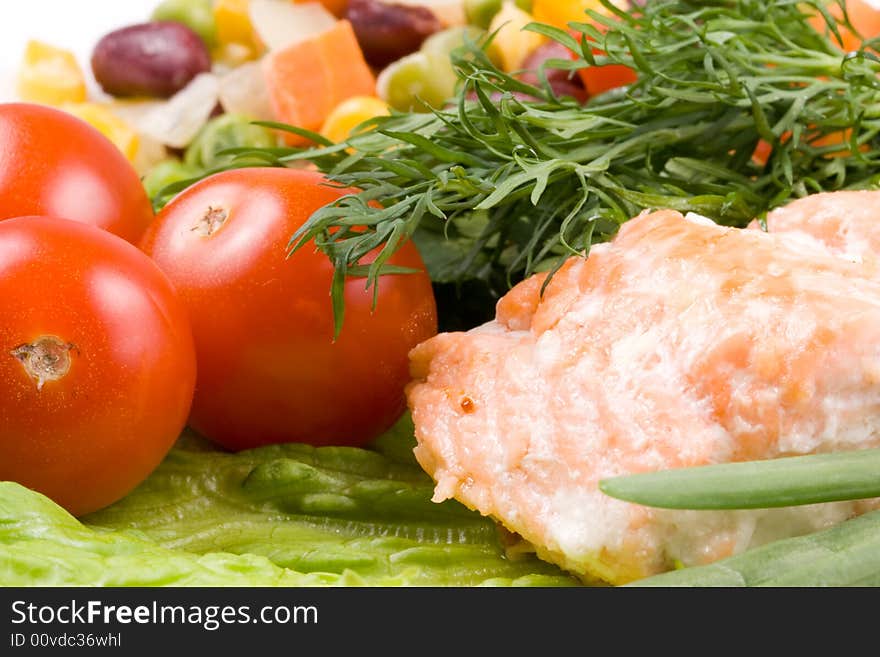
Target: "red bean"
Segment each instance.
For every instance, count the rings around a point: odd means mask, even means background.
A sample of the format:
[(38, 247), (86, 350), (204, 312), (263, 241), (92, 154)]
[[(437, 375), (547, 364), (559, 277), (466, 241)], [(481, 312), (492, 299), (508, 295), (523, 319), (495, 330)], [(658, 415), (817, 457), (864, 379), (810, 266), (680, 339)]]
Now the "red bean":
[(425, 7), (385, 3), (378, 0), (349, 0), (346, 17), (351, 23), (359, 43), (368, 62), (375, 67), (380, 68), (398, 59), (419, 49), (425, 39), (442, 28), (440, 21), (433, 12)]
[(202, 39), (190, 28), (180, 23), (160, 21), (128, 26), (105, 35), (96, 45), (91, 58), (91, 65), (96, 80), (106, 93), (116, 96), (140, 96), (169, 97), (184, 87), (198, 74), (212, 69), (210, 55)]

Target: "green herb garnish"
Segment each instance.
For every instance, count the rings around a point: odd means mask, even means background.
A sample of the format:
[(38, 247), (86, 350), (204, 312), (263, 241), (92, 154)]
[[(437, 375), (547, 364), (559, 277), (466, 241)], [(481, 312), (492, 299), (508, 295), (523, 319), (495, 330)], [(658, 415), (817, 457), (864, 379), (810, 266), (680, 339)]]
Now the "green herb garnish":
[[(548, 87), (533, 87), (499, 70), (475, 43), (452, 55), (462, 85), (451, 107), (428, 114), (397, 113), (368, 122), (375, 128), (339, 144), (306, 149), (242, 149), (246, 164), (290, 165), (310, 160), (337, 182), (364, 190), (316, 212), (291, 241), (294, 251), (314, 239), (342, 275), (374, 249), (382, 249), (370, 269), (367, 284), (374, 285), (387, 258), (409, 237), (427, 252), (441, 236), (456, 245), (457, 261), (431, 266), (432, 254), (425, 254), (435, 282), (485, 280), (497, 296), (526, 275), (558, 266), (562, 260), (614, 235), (620, 224), (647, 207), (694, 211), (727, 225), (742, 226), (771, 207), (811, 192), (876, 185), (880, 115), (880, 62), (871, 49), (843, 54), (829, 35), (817, 32), (809, 23), (810, 15), (824, 14), (831, 35), (838, 26), (819, 3), (769, 0), (709, 1), (655, 0), (627, 13), (602, 0), (614, 17), (588, 12), (592, 23), (573, 24), (580, 37), (537, 23), (528, 28), (558, 40), (582, 55), (578, 61), (550, 61), (547, 66), (575, 69), (590, 64), (621, 63), (636, 69), (640, 78), (631, 86), (594, 97), (585, 107), (570, 98), (556, 98)], [(341, 286), (333, 288), (339, 330), (342, 320)], [(761, 141), (770, 149), (765, 163), (753, 156)], [(594, 45), (606, 54), (593, 55)]]
[(650, 506), (679, 509), (747, 509), (779, 507), (880, 497), (880, 449), (865, 450), (683, 468), (617, 477), (600, 481), (599, 487), (605, 493), (613, 497)]

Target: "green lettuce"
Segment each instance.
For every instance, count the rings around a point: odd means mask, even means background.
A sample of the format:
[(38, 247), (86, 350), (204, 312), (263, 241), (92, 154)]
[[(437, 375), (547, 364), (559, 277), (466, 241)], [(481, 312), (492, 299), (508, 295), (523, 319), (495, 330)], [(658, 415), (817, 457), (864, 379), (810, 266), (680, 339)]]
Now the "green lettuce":
[(775, 541), (708, 565), (677, 570), (637, 581), (631, 586), (680, 587), (750, 587), (757, 586), (780, 587), (849, 587), (880, 586), (880, 511), (875, 511), (811, 534)]
[(509, 540), (493, 522), (455, 502), (431, 503), (433, 483), (412, 458), (412, 426), (406, 419), (369, 449), (291, 444), (266, 447), (233, 454), (216, 450), (192, 434), (185, 434), (156, 471), (125, 499), (101, 511), (77, 520), (47, 498), (14, 483), (0, 483), (0, 581), (3, 585), (216, 586), (377, 586), (575, 585), (577, 580), (526, 552), (506, 550)]

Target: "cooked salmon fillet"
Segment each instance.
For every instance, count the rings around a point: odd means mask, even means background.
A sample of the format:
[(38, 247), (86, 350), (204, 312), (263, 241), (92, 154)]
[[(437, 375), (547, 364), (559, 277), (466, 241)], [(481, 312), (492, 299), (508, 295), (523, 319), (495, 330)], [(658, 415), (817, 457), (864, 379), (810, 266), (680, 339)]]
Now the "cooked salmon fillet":
[(598, 491), (597, 481), (610, 476), (687, 466), (880, 446), (880, 284), (875, 266), (832, 256), (820, 244), (761, 232), (721, 227), (701, 217), (663, 211), (640, 215), (624, 224), (614, 242), (594, 247), (588, 259), (573, 256), (553, 278), (541, 297), (542, 275), (526, 279), (498, 302), (496, 319), (469, 332), (440, 334), (411, 352), (412, 382), (407, 390), (417, 435), (416, 458), (436, 482), (435, 501), (453, 497), (498, 521), (533, 545), (538, 554), (589, 580), (620, 584), (677, 566), (707, 563), (774, 539), (816, 531), (877, 506), (876, 501), (849, 502), (755, 511), (687, 511), (654, 509), (613, 499)]
[[(840, 191), (814, 194), (794, 201), (769, 213), (766, 220), (768, 233), (784, 233), (790, 237), (821, 246), (838, 256), (876, 266), (880, 252), (880, 191)], [(757, 228), (758, 224), (753, 222), (752, 227)]]

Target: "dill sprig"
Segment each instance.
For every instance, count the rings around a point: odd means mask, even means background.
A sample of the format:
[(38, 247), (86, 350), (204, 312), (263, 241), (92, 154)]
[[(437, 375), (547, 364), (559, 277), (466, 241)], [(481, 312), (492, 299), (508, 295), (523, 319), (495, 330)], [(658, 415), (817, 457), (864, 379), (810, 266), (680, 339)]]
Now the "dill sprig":
[[(742, 226), (785, 200), (818, 191), (874, 186), (878, 179), (880, 112), (880, 62), (868, 44), (857, 52), (843, 53), (834, 43), (840, 25), (820, 3), (770, 0), (652, 0), (634, 11), (623, 11), (603, 0), (607, 14), (589, 11), (589, 22), (571, 24), (575, 34), (537, 23), (527, 27), (569, 46), (580, 58), (547, 62), (545, 66), (570, 70), (613, 62), (635, 68), (639, 78), (633, 85), (594, 97), (585, 105), (555, 95), (548, 84), (533, 86), (496, 68), (479, 44), (470, 44), (452, 54), (461, 87), (448, 107), (429, 114), (397, 113), (368, 121), (360, 132), (339, 145), (290, 126), (275, 126), (308, 136), (318, 144), (315, 148), (240, 152), (250, 162), (288, 166), (310, 160), (338, 184), (363, 190), (318, 210), (291, 240), (293, 251), (313, 240), (333, 260), (337, 274), (332, 290), (338, 330), (343, 320), (342, 288), (346, 275), (366, 275), (366, 285), (375, 285), (390, 256), (408, 239), (415, 239), (436, 282), (484, 279), (497, 294), (534, 271), (555, 269), (570, 254), (587, 254), (592, 243), (609, 239), (625, 221), (647, 208), (669, 208), (697, 212), (725, 225)], [(811, 27), (809, 15), (824, 15), (825, 33)], [(754, 156), (761, 141), (769, 152), (765, 162)], [(378, 249), (371, 263), (363, 259)]]

